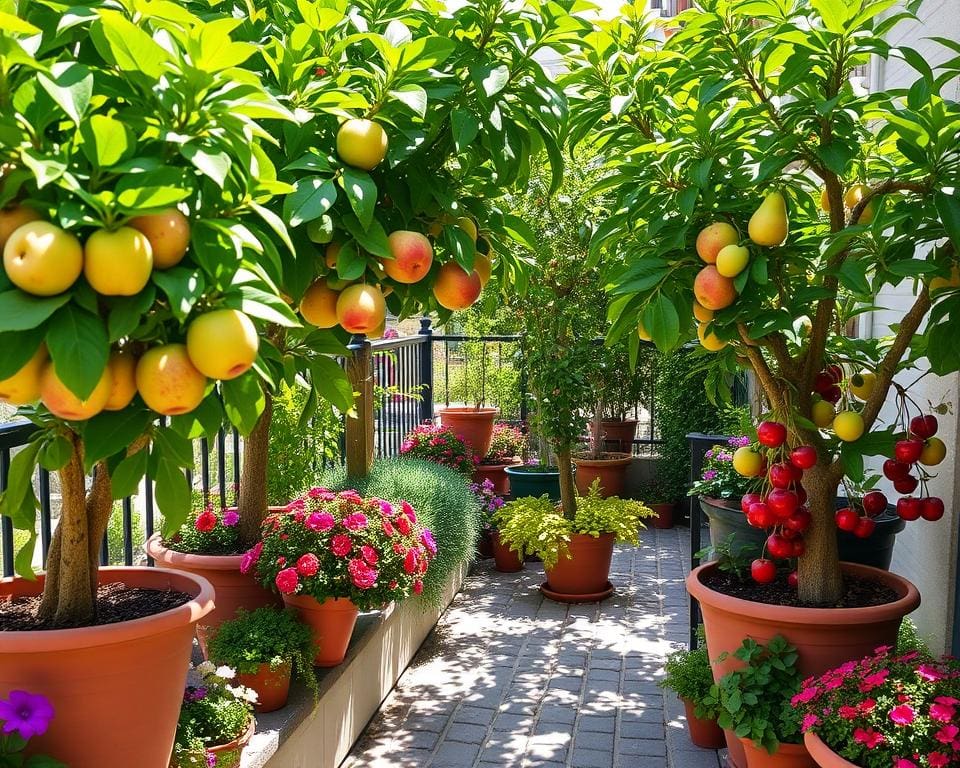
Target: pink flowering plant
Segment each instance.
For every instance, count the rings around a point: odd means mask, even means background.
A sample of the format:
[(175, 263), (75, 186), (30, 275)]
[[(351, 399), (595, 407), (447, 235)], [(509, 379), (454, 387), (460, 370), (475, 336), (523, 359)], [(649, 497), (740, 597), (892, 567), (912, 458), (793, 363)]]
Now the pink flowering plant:
[(494, 484), (489, 478), (485, 478), (481, 483), (471, 483), (469, 487), (471, 491), (477, 499), (480, 505), (482, 522), (482, 527), (488, 530), (493, 528), (492, 518), (495, 513), (504, 506), (505, 501), (501, 496), (496, 493)]
[(49, 700), (43, 695), (20, 690), (11, 690), (5, 699), (0, 699), (0, 766), (24, 768), (66, 768), (63, 764), (49, 757), (41, 755), (24, 756), (24, 751), (33, 737), (43, 735), (47, 731), (55, 712)]
[(415, 510), (405, 501), (395, 503), (375, 498), (362, 498), (355, 489), (336, 493), (323, 488), (313, 488), (302, 497), (291, 502), (283, 513), (270, 514), (262, 526), (262, 539), (243, 556), (241, 572), (254, 571), (264, 585), (286, 595), (307, 595), (321, 602), (329, 598), (348, 598), (362, 610), (377, 609), (388, 603), (422, 592), (424, 575), (437, 552), (437, 546), (431, 531), (419, 524)]
[(526, 443), (525, 435), (520, 428), (504, 422), (496, 422), (493, 429), (490, 448), (486, 456), (482, 459), (481, 463), (495, 465), (511, 463), (518, 457), (525, 453)]
[(851, 661), (816, 678), (806, 679), (792, 702), (802, 714), (802, 729), (814, 731), (834, 752), (863, 768), (942, 768), (960, 765), (960, 661), (947, 657), (937, 660), (917, 650), (900, 655), (889, 647), (880, 647), (873, 655), (858, 661)]
[(417, 426), (407, 434), (401, 446), (400, 455), (410, 458), (422, 459), (446, 466), (469, 475), (475, 470), (478, 460), (468, 446), (448, 427), (426, 423)]
[(173, 537), (166, 544), (177, 551), (193, 554), (218, 555), (235, 555), (242, 551), (238, 512), (234, 507), (216, 510), (213, 504), (209, 503), (199, 509), (195, 509)]
[(748, 492), (756, 480), (744, 477), (733, 469), (733, 454), (739, 448), (750, 444), (750, 438), (743, 436), (736, 436), (728, 439), (726, 443), (712, 446), (705, 454), (701, 479), (693, 483), (688, 494), (720, 499), (738, 499)]

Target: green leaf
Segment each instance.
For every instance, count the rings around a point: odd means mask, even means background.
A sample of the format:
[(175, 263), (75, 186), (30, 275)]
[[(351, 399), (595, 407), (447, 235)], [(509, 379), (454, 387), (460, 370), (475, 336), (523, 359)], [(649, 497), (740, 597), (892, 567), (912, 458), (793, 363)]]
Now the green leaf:
[(29, 538), (17, 551), (15, 556), (14, 567), (16, 573), (23, 578), (30, 580), (34, 580), (35, 576), (33, 572), (33, 560), (37, 538), (35, 530), (32, 525), (29, 531)]
[(488, 65), (476, 67), (471, 67), (470, 73), (478, 89), (488, 98), (490, 98), (502, 91), (506, 86), (509, 81), (510, 73), (509, 68), (503, 64), (498, 65), (488, 64)]
[(388, 95), (406, 106), (415, 114), (423, 118), (426, 113), (428, 99), (426, 91), (421, 87), (417, 85), (407, 85), (398, 89), (390, 90)]
[(169, 298), (171, 310), (176, 318), (183, 322), (191, 312), (198, 301), (203, 297), (206, 286), (206, 282), (201, 271), (187, 267), (176, 267), (166, 270), (153, 270), (152, 279)]
[(112, 300), (107, 324), (109, 337), (111, 344), (130, 334), (138, 327), (155, 300), (156, 296), (156, 289), (151, 285), (147, 285), (143, 290), (134, 296), (126, 297), (117, 297)]
[(34, 530), (35, 514), (39, 505), (33, 490), (33, 477), (41, 444), (34, 440), (13, 456), (7, 474), (7, 488), (0, 497), (0, 514), (8, 516), (16, 528), (24, 530)]
[(61, 178), (67, 170), (66, 164), (52, 157), (43, 154), (32, 148), (26, 148), (21, 153), (21, 158), (23, 163), (35, 176), (38, 189), (41, 189)]
[(246, 284), (239, 286), (239, 294), (241, 298), (240, 309), (247, 315), (286, 327), (300, 327), (301, 323), (297, 316), (283, 299), (278, 296), (251, 285)]
[(866, 273), (866, 265), (857, 259), (850, 257), (845, 260), (841, 265), (839, 269), (839, 279), (841, 284), (854, 293), (863, 296), (869, 296), (871, 293), (871, 288)]
[(464, 108), (456, 108), (451, 115), (451, 124), (456, 152), (462, 152), (473, 143), (479, 132), (480, 124), (478, 118), (471, 112)]
[(98, 384), (106, 366), (109, 354), (109, 340), (103, 320), (98, 317), (69, 303), (56, 312), (49, 323), (46, 335), (46, 343), (58, 377), (72, 393), (81, 399), (87, 398)]
[(148, 461), (148, 450), (144, 448), (123, 459), (116, 467), (111, 475), (112, 483), (112, 494), (114, 499), (120, 499), (134, 495), (138, 492), (140, 483), (146, 472)]
[(0, 381), (8, 378), (19, 371), (34, 355), (42, 342), (46, 330), (42, 327), (24, 331), (0, 333), (0, 349), (4, 353), (0, 357)]
[(643, 320), (646, 330), (651, 336), (658, 349), (665, 353), (674, 348), (679, 341), (680, 327), (679, 316), (675, 307), (668, 297), (661, 293), (657, 293), (647, 305), (643, 314)]
[(321, 356), (312, 359), (309, 364), (311, 373), (310, 380), (312, 386), (322, 398), (334, 405), (341, 413), (345, 413), (353, 407), (354, 397), (353, 388), (344, 370), (336, 360), (325, 356)]
[[(827, 30), (838, 35), (844, 31), (844, 24), (849, 20), (849, 14), (845, 0), (810, 0), (810, 5), (815, 9), (822, 19)], [(857, 9), (861, 5), (857, 3)]]
[(224, 151), (213, 151), (197, 142), (191, 142), (180, 147), (180, 154), (202, 173), (216, 183), (219, 188), (223, 189), (232, 164), (230, 156)]
[(265, 406), (265, 396), (259, 379), (254, 372), (249, 371), (240, 377), (222, 382), (221, 387), (224, 409), (230, 422), (239, 429), (242, 434), (246, 435), (250, 433), (258, 420)]
[(405, 73), (423, 71), (434, 68), (446, 60), (455, 49), (456, 45), (454, 40), (439, 36), (424, 36), (403, 44), (400, 48), (400, 55), (397, 70)]
[(49, 75), (42, 72), (38, 74), (38, 82), (78, 127), (89, 105), (93, 90), (93, 74), (86, 66), (73, 62), (56, 62), (51, 66)]
[(100, 10), (100, 22), (91, 26), (90, 34), (96, 47), (102, 56), (123, 71), (145, 75), (155, 80), (159, 79), (164, 72), (164, 65), (169, 59), (165, 50), (158, 44), (140, 27), (127, 20), (121, 13), (113, 10)]
[(124, 159), (135, 144), (135, 140), (129, 127), (122, 122), (107, 115), (95, 114), (81, 124), (80, 133), (83, 140), (81, 147), (84, 154), (92, 164), (100, 168), (109, 168)]
[(52, 472), (57, 471), (64, 467), (70, 458), (72, 450), (72, 446), (69, 440), (63, 435), (57, 434), (52, 435), (50, 439), (44, 441), (38, 455), (38, 460), (41, 466), (45, 469)]
[(124, 451), (137, 439), (144, 434), (155, 417), (152, 412), (142, 408), (129, 407), (120, 411), (104, 411), (83, 424), (84, 452), (84, 463), (88, 471), (99, 461)]
[(170, 422), (171, 428), (175, 429), (182, 435), (191, 440), (203, 437), (212, 438), (216, 435), (223, 423), (224, 411), (217, 394), (214, 390), (205, 398), (198, 407), (189, 413), (173, 417)]
[(167, 427), (157, 430), (154, 434), (154, 444), (161, 452), (164, 457), (182, 467), (190, 468), (194, 466), (193, 442), (188, 439), (175, 430)]
[[(388, 243), (387, 235), (381, 223), (374, 218), (369, 227), (364, 228), (353, 216), (344, 216), (341, 222), (362, 248), (371, 254), (383, 258), (393, 258)], [(338, 272), (342, 278), (344, 276), (340, 271), (340, 259), (344, 259), (342, 250), (338, 262)], [(354, 276), (359, 277), (363, 271)]]
[(166, 537), (173, 535), (187, 517), (190, 510), (190, 490), (182, 468), (173, 461), (159, 453), (154, 474), (155, 488), (155, 498), (159, 509), (164, 516), (163, 533)]
[(348, 200), (362, 227), (367, 228), (372, 224), (377, 197), (377, 189), (376, 185), (368, 173), (348, 167), (345, 167), (340, 178), (340, 183), (347, 195)]
[(295, 181), (295, 191), (285, 197), (283, 205), (283, 215), (290, 227), (297, 227), (304, 223), (317, 219), (329, 210), (337, 200), (337, 193), (336, 186), (332, 180), (317, 176), (311, 176)]
[(960, 196), (956, 193), (949, 195), (942, 191), (937, 191), (934, 197), (936, 208), (946, 231), (956, 251), (960, 253)]

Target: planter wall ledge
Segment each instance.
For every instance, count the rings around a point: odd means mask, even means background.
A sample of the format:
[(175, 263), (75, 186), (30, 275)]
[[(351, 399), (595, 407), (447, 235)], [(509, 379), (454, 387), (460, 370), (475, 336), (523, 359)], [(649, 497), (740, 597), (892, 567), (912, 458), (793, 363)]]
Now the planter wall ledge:
[(240, 768), (336, 768), (345, 758), (367, 724), (376, 712), (462, 585), (469, 564), (464, 564), (448, 579), (441, 608), (424, 611), (416, 601), (412, 600), (383, 612), (360, 615), (346, 659), (341, 665), (328, 669), (316, 669), (319, 687), (319, 700), (315, 707), (311, 694), (300, 681), (293, 684), (287, 706), (274, 712), (257, 715), (257, 732), (244, 750)]

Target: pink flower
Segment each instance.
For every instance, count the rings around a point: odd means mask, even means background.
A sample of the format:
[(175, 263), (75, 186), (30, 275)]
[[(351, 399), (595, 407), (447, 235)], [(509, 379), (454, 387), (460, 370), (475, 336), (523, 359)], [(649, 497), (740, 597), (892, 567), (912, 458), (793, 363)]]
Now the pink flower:
[(857, 707), (861, 714), (868, 714), (875, 708), (876, 704), (874, 699), (867, 698), (862, 701)]
[(855, 741), (866, 746), (869, 749), (874, 749), (885, 741), (883, 734), (871, 729), (855, 728), (853, 735)]
[(348, 565), (348, 569), (353, 583), (358, 589), (367, 589), (373, 587), (376, 583), (378, 572), (360, 559), (351, 559)]
[(406, 573), (411, 575), (417, 572), (418, 568), (417, 555), (416, 550), (412, 549), (406, 552), (403, 566)]
[(839, 677), (834, 677), (827, 679), (824, 683), (824, 690), (835, 690), (843, 685), (843, 679)]
[(883, 684), (889, 675), (889, 670), (884, 669), (865, 677), (863, 681), (859, 686), (859, 690), (862, 692), (867, 692)]
[(299, 558), (296, 565), (296, 570), (298, 574), (304, 577), (310, 577), (316, 575), (319, 569), (319, 560), (315, 554), (311, 553), (306, 553)]
[(382, 527), (384, 534), (391, 537), (395, 535), (395, 529), (393, 525), (389, 520), (383, 518), (382, 523)]
[(263, 547), (263, 541), (259, 542), (246, 552), (241, 559), (240, 568), (241, 573), (246, 574), (256, 565), (261, 555)]
[(362, 558), (369, 564), (373, 566), (377, 564), (379, 557), (376, 550), (372, 547), (368, 545), (362, 545), (360, 549)]
[(343, 520), (344, 527), (352, 531), (360, 530), (366, 528), (368, 524), (367, 517), (361, 513), (352, 513)]
[(401, 505), (401, 512), (409, 519), (411, 523), (416, 523), (417, 517), (413, 508), (408, 502), (402, 500)]
[(933, 699), (936, 703), (945, 705), (952, 706), (960, 705), (960, 700), (952, 697), (944, 696), (940, 696)]
[(430, 553), (431, 557), (436, 555), (437, 551), (437, 545), (432, 533), (429, 529), (424, 529), (421, 535), (421, 541)]
[(275, 578), (275, 583), (279, 591), (283, 594), (287, 595), (295, 593), (299, 582), (297, 571), (295, 568), (286, 568), (278, 572)]
[(857, 706), (843, 705), (838, 708), (838, 713), (841, 718), (849, 720), (856, 719), (860, 713)]
[(391, 581), (388, 586), (390, 590), (396, 590), (398, 586), (398, 584), (397, 580), (391, 580)]
[(309, 529), (315, 531), (327, 531), (334, 527), (335, 523), (334, 517), (328, 512), (311, 513), (306, 519), (305, 526)]
[(918, 676), (923, 680), (929, 682), (936, 682), (944, 679), (944, 675), (941, 671), (930, 665), (922, 664), (917, 669)]
[(423, 584), (420, 580), (413, 582), (413, 589), (414, 593), (418, 595), (422, 593), (423, 589)]
[(285, 566), (286, 562), (286, 558), (283, 556), (279, 556), (276, 560), (276, 564), (281, 566), (281, 567)]
[(396, 517), (395, 521), (396, 528), (404, 535), (410, 535), (412, 528), (409, 518), (401, 514)]
[(895, 758), (893, 768), (918, 768), (917, 764), (908, 759), (902, 758)]
[(325, 488), (319, 487), (313, 487), (307, 492), (307, 496), (312, 499), (319, 499), (322, 501), (330, 501), (335, 499), (335, 494)]
[(960, 729), (957, 725), (944, 725), (935, 735), (934, 738), (939, 742), (945, 744), (951, 744), (960, 733)]
[(915, 713), (912, 707), (907, 704), (902, 704), (891, 709), (889, 716), (892, 722), (898, 725), (903, 726), (909, 725), (913, 723), (915, 718)]
[(330, 547), (331, 551), (336, 555), (342, 557), (348, 555), (352, 549), (352, 541), (348, 535), (342, 534), (337, 534), (332, 537)]
[(392, 546), (394, 553), (401, 556), (405, 555), (407, 551), (401, 542), (395, 541)]
[(801, 725), (802, 732), (805, 732), (811, 728), (816, 726), (820, 721), (819, 717), (813, 713), (809, 713), (804, 716)]
[(239, 514), (234, 510), (231, 509), (226, 511), (223, 517), (223, 525), (226, 527), (232, 527), (236, 525), (239, 521)]
[(343, 491), (337, 494), (337, 498), (341, 499), (348, 502), (356, 504), (363, 504), (363, 499), (356, 490), (351, 489), (349, 490)]
[(952, 721), (956, 713), (955, 707), (934, 702), (931, 706), (929, 712), (930, 718), (936, 722), (947, 723)]
[(300, 498), (289, 502), (285, 508), (286, 512), (290, 513), (291, 512), (304, 511), (306, 507), (306, 503), (304, 499)]
[(216, 515), (208, 510), (202, 513), (196, 518), (194, 526), (198, 532), (207, 532), (211, 531), (216, 527), (217, 521)]
[(790, 703), (794, 706), (803, 703), (808, 703), (817, 697), (820, 691), (817, 687), (813, 686), (804, 689), (799, 693), (793, 696)]
[(385, 516), (392, 515), (394, 511), (392, 504), (388, 501), (383, 500), (379, 500), (379, 505), (381, 514)]
[(927, 759), (931, 768), (944, 768), (950, 764), (950, 759), (942, 753), (938, 752), (933, 752), (928, 754)]

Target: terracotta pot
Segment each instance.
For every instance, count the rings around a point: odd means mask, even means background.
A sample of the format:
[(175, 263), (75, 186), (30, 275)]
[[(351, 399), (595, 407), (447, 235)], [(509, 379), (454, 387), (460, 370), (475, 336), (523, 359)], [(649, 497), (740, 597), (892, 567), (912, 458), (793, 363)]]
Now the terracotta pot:
[[(887, 605), (859, 608), (801, 608), (757, 603), (725, 595), (710, 589), (702, 583), (701, 576), (716, 569), (715, 562), (700, 566), (689, 573), (686, 582), (688, 592), (699, 601), (705, 628), (709, 658), (716, 659), (725, 652), (731, 656), (712, 667), (715, 681), (741, 664), (732, 655), (747, 636), (765, 644), (779, 633), (799, 650), (798, 668), (802, 678), (818, 675), (849, 660), (862, 658), (881, 645), (895, 645), (901, 619), (919, 605), (920, 597), (915, 587), (906, 579), (886, 571), (866, 566), (844, 563), (843, 572), (869, 578), (893, 588), (901, 598)], [(738, 739), (727, 731), (727, 741), (735, 766), (744, 768)]]
[(809, 753), (817, 765), (821, 768), (860, 768), (856, 765), (837, 754), (827, 745), (820, 738), (817, 734), (812, 731), (807, 731), (804, 736), (804, 743)]
[[(630, 419), (623, 420), (603, 420), (600, 425), (603, 432), (605, 449), (611, 451), (623, 452), (633, 454), (633, 442), (636, 436), (638, 421)], [(590, 421), (590, 428), (591, 436), (594, 432), (594, 422)]]
[(499, 412), (499, 408), (489, 407), (476, 408), (468, 407), (447, 407), (440, 410), (440, 421), (441, 425), (450, 427), (458, 437), (465, 441), (477, 457), (487, 456), (491, 445), (494, 422)]
[(506, 468), (518, 465), (519, 462), (513, 461), (509, 463), (499, 464), (478, 464), (472, 476), (473, 483), (482, 484), (484, 480), (489, 479), (493, 484), (494, 491), (497, 495), (504, 496), (510, 494), (510, 479), (507, 474)]
[(670, 529), (674, 527), (674, 517), (676, 509), (676, 504), (670, 503), (658, 503), (656, 504), (648, 504), (649, 508), (657, 514), (657, 517), (648, 519), (650, 523), (654, 528), (661, 529)]
[(816, 764), (811, 757), (803, 744), (792, 744), (780, 743), (776, 753), (770, 755), (764, 748), (757, 748), (750, 739), (740, 739), (744, 751), (747, 768), (816, 768)]
[(598, 478), (602, 497), (619, 496), (624, 492), (626, 472), (632, 461), (632, 456), (624, 453), (603, 454), (604, 458), (594, 460), (577, 456), (571, 460), (576, 467), (575, 482), (580, 495), (586, 495), (592, 483)]
[(484, 528), (480, 532), (477, 543), (476, 557), (480, 559), (488, 559), (493, 557), (493, 553), (492, 534), (490, 529)]
[(506, 545), (502, 543), (498, 531), (493, 531), (491, 535), (491, 541), (496, 570), (500, 572), (509, 573), (517, 572), (523, 569), (523, 562), (516, 551), (509, 549)]
[[(30, 741), (31, 751), (50, 755), (73, 768), (168, 768), (191, 654), (195, 623), (214, 609), (212, 584), (199, 576), (161, 568), (132, 567), (104, 568), (99, 571), (99, 584), (120, 582), (131, 587), (182, 591), (193, 598), (186, 604), (149, 617), (107, 625), (63, 630), (0, 632), (0, 697), (6, 697), (12, 689), (42, 694), (51, 701), (55, 714), (47, 733)], [(41, 594), (44, 578), (33, 581), (7, 577), (0, 582), (0, 600)]]
[(310, 627), (318, 650), (313, 665), (321, 667), (331, 667), (339, 665), (344, 660), (359, 612), (355, 604), (347, 598), (329, 598), (322, 603), (310, 596), (284, 595), (283, 602), (296, 611), (300, 620)]
[(707, 749), (719, 749), (725, 746), (725, 740), (723, 731), (717, 724), (715, 720), (697, 718), (695, 714), (695, 707), (692, 702), (681, 698), (685, 711), (689, 735), (692, 743), (696, 746)]
[(245, 732), (240, 736), (232, 741), (222, 745), (207, 746), (207, 752), (216, 755), (216, 768), (239, 768), (243, 749), (253, 736), (255, 729), (255, 722), (252, 717)]
[(285, 706), (288, 700), (292, 669), (292, 663), (287, 661), (276, 669), (271, 669), (268, 663), (261, 664), (256, 673), (241, 673), (237, 675), (238, 684), (252, 689), (258, 693), (258, 702), (255, 706), (255, 711), (259, 713), (265, 713), (277, 710)]
[(221, 623), (234, 618), (238, 609), (242, 608), (251, 611), (266, 605), (281, 606), (282, 602), (279, 596), (263, 587), (256, 581), (253, 573), (243, 574), (239, 570), (242, 555), (203, 555), (183, 553), (166, 547), (162, 542), (160, 534), (154, 534), (145, 544), (146, 553), (164, 567), (197, 575), (207, 579), (214, 587), (216, 598), (216, 608), (197, 624), (196, 634), (202, 655), (207, 658), (207, 643), (212, 634)]
[(554, 567), (546, 570), (547, 583), (553, 592), (572, 595), (601, 593), (609, 587), (609, 574), (615, 539), (614, 533), (602, 533), (598, 538), (585, 534), (573, 534), (568, 545), (571, 557), (567, 558), (562, 556)]

